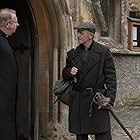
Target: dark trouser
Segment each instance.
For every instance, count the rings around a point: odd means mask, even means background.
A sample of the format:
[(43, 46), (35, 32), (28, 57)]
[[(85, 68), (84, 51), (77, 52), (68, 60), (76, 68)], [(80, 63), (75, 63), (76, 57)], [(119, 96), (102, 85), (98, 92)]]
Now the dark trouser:
[[(95, 140), (112, 140), (111, 132), (109, 130), (108, 132), (95, 134)], [(88, 140), (88, 134), (82, 134), (84, 135), (80, 134), (82, 135), (76, 135), (76, 140)]]

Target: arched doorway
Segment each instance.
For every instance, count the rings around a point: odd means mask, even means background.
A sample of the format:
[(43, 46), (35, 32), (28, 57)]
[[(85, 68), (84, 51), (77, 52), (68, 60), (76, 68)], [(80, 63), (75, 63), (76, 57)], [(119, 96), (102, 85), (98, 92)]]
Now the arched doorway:
[(22, 1), (16, 0), (10, 1), (12, 0), (2, 0), (4, 1), (0, 1), (0, 9), (3, 8), (10, 8), (16, 10), (18, 18), (18, 23), (19, 21), (20, 26), (17, 30), (17, 32), (10, 37), (9, 36), (9, 41), (11, 45), (15, 51), (19, 71), (18, 75), (19, 79), (18, 84), (17, 108), (17, 130), (18, 140), (29, 140), (34, 139), (35, 117), (35, 111), (37, 88), (37, 64), (37, 47), (38, 49), (37, 42), (37, 33), (34, 19), (31, 7), (29, 1), (23, 0)]
[[(72, 26), (71, 19), (66, 1), (60, 2), (61, 1), (51, 0), (31, 0), (32, 7), (35, 14), (35, 17), (37, 24), (39, 40), (39, 93), (38, 100), (39, 104), (38, 105), (39, 123), (38, 127), (39, 133), (38, 138), (41, 139), (54, 139), (53, 137), (55, 136), (52, 131), (56, 131), (57, 124), (58, 122), (61, 126), (62, 122), (64, 125), (66, 119), (63, 117), (67, 116), (62, 113), (65, 113), (67, 109), (65, 107), (58, 103), (59, 104), (54, 104), (54, 97), (52, 93), (52, 89), (54, 81), (58, 78), (60, 77), (62, 68), (64, 64), (66, 51), (68, 47), (72, 47), (72, 36)], [(69, 30), (70, 32), (67, 31)]]
[[(64, 57), (66, 53), (66, 48), (73, 46), (71, 41), (72, 37), (72, 28), (71, 19), (69, 15), (67, 4), (66, 2), (60, 3), (59, 1), (51, 0), (21, 0), (23, 1), (15, 0), (12, 1), (8, 0), (4, 0), (0, 2), (0, 8), (6, 7), (11, 8), (16, 10), (19, 21), (20, 26), (16, 33), (12, 36), (9, 39), (12, 45), (16, 52), (16, 55), (19, 67), (19, 89), (17, 109), (17, 120), (18, 136), (18, 140), (37, 140), (40, 138), (38, 137), (47, 139), (47, 135), (50, 135), (49, 131), (53, 131), (51, 124), (60, 123), (64, 120), (62, 116), (65, 111), (61, 112), (62, 109), (65, 110), (64, 107), (59, 104), (54, 104), (54, 97), (52, 93), (53, 82), (60, 76), (60, 72), (64, 63)], [(70, 30), (70, 33), (67, 31)]]

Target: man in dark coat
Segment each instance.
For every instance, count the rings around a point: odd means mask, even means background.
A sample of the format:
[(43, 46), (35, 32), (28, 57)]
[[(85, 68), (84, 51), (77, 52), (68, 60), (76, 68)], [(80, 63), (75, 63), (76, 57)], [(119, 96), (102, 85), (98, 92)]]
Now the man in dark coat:
[[(76, 27), (77, 31), (77, 35), (79, 44), (75, 49), (70, 50), (67, 54), (67, 58), (66, 65), (63, 70), (62, 74), (64, 79), (68, 81), (73, 79), (75, 83), (72, 92), (72, 101), (69, 107), (69, 128), (70, 132), (76, 134), (77, 140), (88, 140), (88, 134), (95, 134), (95, 140), (112, 140), (111, 133), (110, 121), (109, 112), (107, 108), (108, 105), (113, 105), (116, 95), (116, 72), (111, 52), (108, 48), (94, 41), (94, 37), (96, 29), (95, 24), (90, 22), (82, 22)], [(93, 100), (94, 95), (97, 91), (102, 93), (105, 97), (109, 99), (107, 103), (99, 109), (97, 104)]]
[(16, 140), (16, 125), (15, 118), (16, 110), (15, 112), (16, 106), (16, 102), (17, 82), (17, 67), (14, 55), (12, 49), (9, 44), (7, 38), (7, 37), (11, 35), (15, 32), (18, 25), (16, 13), (14, 10), (10, 9), (1, 9), (0, 12), (0, 140)]

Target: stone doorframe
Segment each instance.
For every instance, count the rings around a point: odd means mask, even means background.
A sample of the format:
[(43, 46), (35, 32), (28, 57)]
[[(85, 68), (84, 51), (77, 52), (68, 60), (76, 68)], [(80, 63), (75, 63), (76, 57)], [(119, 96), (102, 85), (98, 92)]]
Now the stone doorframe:
[[(70, 48), (72, 47), (74, 43), (73, 38), (72, 18), (70, 17), (68, 3), (67, 5), (67, 1), (61, 2), (54, 0), (30, 0), (32, 8), (33, 8), (34, 16), (36, 22), (36, 26), (38, 31), (38, 79), (37, 77), (38, 83), (38, 88), (36, 100), (36, 115), (35, 134), (35, 140), (42, 139), (47, 139), (47, 138), (50, 132), (54, 130), (55, 124), (61, 123), (61, 112), (62, 108), (66, 108), (59, 104), (55, 104), (54, 106), (54, 97), (52, 94), (52, 88), (55, 80), (59, 78), (61, 74), (60, 74), (63, 66), (65, 62), (65, 58), (66, 48)], [(50, 137), (53, 137), (52, 133)], [(50, 125), (50, 124), (54, 124), (54, 125)], [(53, 128), (51, 127), (54, 126)]]

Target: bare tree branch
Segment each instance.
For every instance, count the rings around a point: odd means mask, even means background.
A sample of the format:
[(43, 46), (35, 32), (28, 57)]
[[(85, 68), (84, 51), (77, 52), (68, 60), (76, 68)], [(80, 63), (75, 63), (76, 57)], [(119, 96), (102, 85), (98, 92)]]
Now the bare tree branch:
[(105, 21), (105, 16), (104, 15), (100, 4), (100, 0), (91, 0), (95, 14), (96, 14), (96, 17), (100, 25), (101, 29), (101, 31), (106, 32), (109, 30), (107, 24), (106, 19)]

